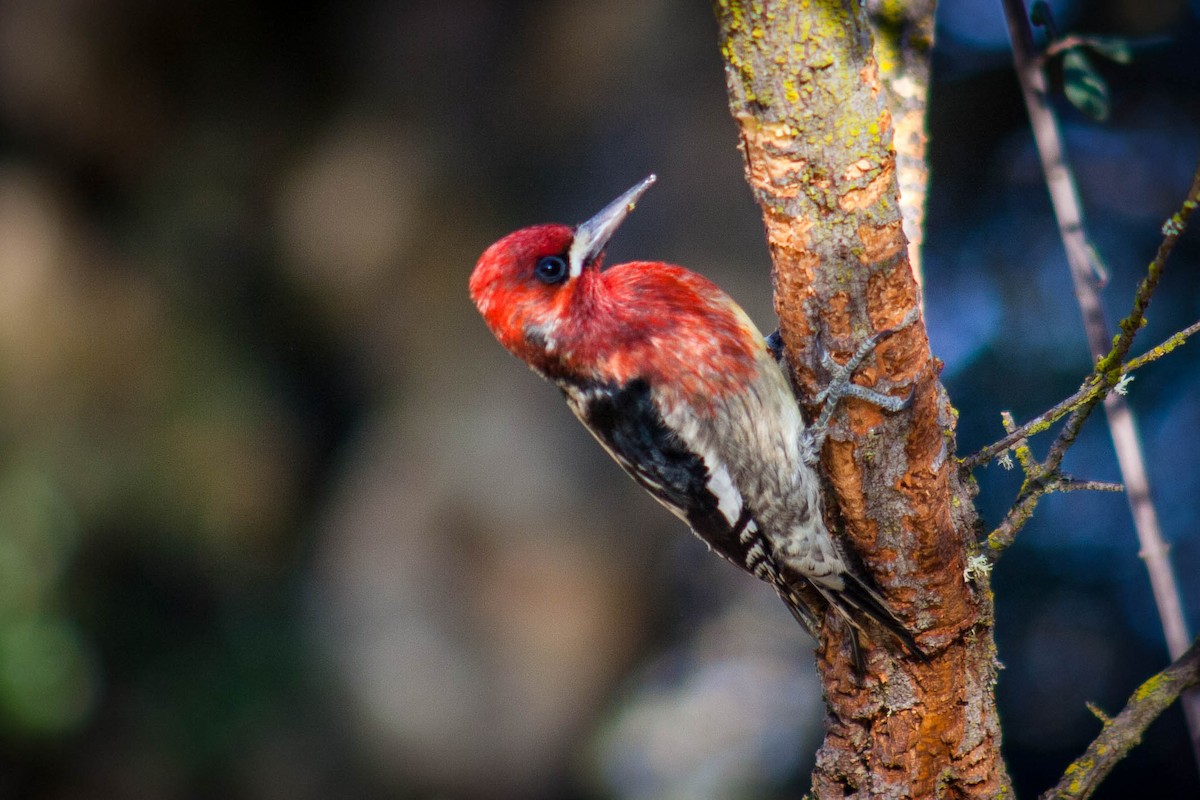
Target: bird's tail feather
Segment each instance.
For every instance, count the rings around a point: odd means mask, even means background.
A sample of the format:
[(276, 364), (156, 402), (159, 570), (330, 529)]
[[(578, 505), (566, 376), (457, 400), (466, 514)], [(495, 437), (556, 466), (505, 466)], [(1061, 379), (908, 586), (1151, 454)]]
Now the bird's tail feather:
[(781, 582), (776, 588), (778, 594), (794, 618), (814, 640), (818, 638), (817, 634), (819, 626), (816, 616), (811, 607), (788, 586)]
[(851, 645), (857, 665), (861, 673), (862, 659), (857, 634), (864, 631), (859, 616), (866, 616), (881, 626), (901, 642), (909, 653), (927, 664), (931, 661), (912, 635), (876, 591), (859, 578), (848, 572), (842, 575), (845, 587), (839, 592), (815, 583), (813, 585), (847, 623), (851, 637)]

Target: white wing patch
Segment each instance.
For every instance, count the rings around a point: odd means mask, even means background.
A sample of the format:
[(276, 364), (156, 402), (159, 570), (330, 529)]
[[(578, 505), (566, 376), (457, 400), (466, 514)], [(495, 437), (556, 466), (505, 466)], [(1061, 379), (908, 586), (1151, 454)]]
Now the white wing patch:
[(744, 546), (749, 546), (752, 541), (754, 541), (759, 534), (759, 529), (757, 523), (751, 518), (744, 527), (739, 536), (740, 543)]
[(709, 473), (706, 487), (718, 500), (718, 509), (731, 527), (736, 526), (743, 510), (743, 499), (741, 493), (734, 485), (727, 467), (717, 459), (713, 453), (709, 452), (704, 457), (704, 461)]

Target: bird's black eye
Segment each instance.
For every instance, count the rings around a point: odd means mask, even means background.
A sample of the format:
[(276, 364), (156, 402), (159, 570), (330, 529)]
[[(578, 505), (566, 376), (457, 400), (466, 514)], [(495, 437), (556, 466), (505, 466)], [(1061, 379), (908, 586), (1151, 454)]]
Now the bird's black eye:
[(564, 280), (568, 273), (567, 261), (560, 256), (544, 256), (537, 261), (535, 268), (535, 275), (542, 282), (548, 284), (557, 284)]

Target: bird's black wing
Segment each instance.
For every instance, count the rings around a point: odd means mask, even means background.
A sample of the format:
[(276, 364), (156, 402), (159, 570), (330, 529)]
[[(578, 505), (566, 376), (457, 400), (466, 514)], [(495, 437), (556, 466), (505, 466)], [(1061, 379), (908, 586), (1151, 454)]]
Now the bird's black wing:
[[(795, 588), (807, 582), (799, 576), (786, 577), (748, 507), (723, 464), (709, 463), (664, 422), (645, 381), (635, 380), (620, 386), (577, 386), (559, 383), (573, 411), (623, 469), (654, 497), (689, 524), (694, 533), (728, 561), (772, 585), (800, 624), (815, 638), (818, 626), (816, 614)], [(863, 669), (853, 610), (873, 618), (898, 637), (913, 654), (926, 658), (913, 638), (873, 589), (849, 572), (843, 592), (831, 592), (813, 584), (850, 624), (851, 643), (859, 673)]]
[(586, 390), (564, 385), (563, 390), (573, 411), (627, 473), (653, 496), (688, 523), (696, 534), (726, 558), (745, 569), (748, 546), (742, 540), (747, 527), (753, 524), (751, 515), (722, 465), (707, 464), (703, 456), (689, 447), (664, 421), (652, 399), (649, 386), (644, 380), (635, 380), (621, 386), (588, 386)]
[(694, 533), (725, 559), (773, 586), (802, 627), (815, 636), (817, 625), (813, 612), (783, 577), (769, 544), (761, 534), (751, 508), (745, 502), (724, 465), (710, 463), (666, 424), (651, 396), (650, 386), (643, 380), (635, 380), (621, 386), (589, 386), (585, 388), (560, 383), (573, 411), (623, 469), (655, 498), (688, 523)]

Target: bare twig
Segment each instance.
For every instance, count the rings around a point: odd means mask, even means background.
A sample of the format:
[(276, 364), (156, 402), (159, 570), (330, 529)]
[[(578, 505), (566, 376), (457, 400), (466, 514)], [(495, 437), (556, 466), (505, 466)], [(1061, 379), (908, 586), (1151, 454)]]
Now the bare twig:
[[(1019, 497), (1002, 522), (987, 538), (988, 553), (985, 557), (991, 564), (1014, 540), (1016, 535), (1031, 517), (1041, 497), (1048, 493), (1087, 490), (1117, 492), (1125, 490), (1122, 485), (1108, 482), (1079, 480), (1058, 471), (1047, 472), (1034, 457), (1024, 438), (1015, 441), (1013, 448), (1025, 477)], [(1003, 427), (1011, 434), (1016, 426), (1010, 412), (1004, 410), (1001, 414)]]
[(1200, 201), (1200, 165), (1194, 173), (1189, 191), (1179, 211), (1162, 225), (1163, 237), (1155, 256), (1147, 268), (1147, 273), (1135, 294), (1133, 313), (1119, 324), (1121, 332), (1109, 351), (1097, 365), (1097, 371), (1101, 372), (1118, 368), (1131, 348), (1134, 337), (1145, 323), (1145, 312), (1161, 277), (1167, 261), (1176, 244), (1186, 229), (1189, 219)]
[(987, 536), (988, 556), (989, 560), (994, 562), (1000, 553), (1012, 544), (1017, 534), (1029, 520), (1042, 496), (1052, 490), (1049, 485), (1041, 485), (1032, 489), (1021, 497), (1009, 510), (1000, 524)]
[[(1106, 384), (1097, 373), (1093, 372), (1084, 382), (1077, 392), (1018, 427), (1006, 428), (1007, 434), (995, 442), (960, 460), (960, 467), (964, 470), (969, 470), (984, 464), (1015, 445), (1018, 441), (1045, 430), (1051, 425), (1084, 404), (1098, 402), (1113, 387)], [(1179, 331), (1149, 351), (1123, 364), (1120, 368), (1119, 376), (1114, 386), (1124, 377), (1171, 352), (1200, 330), (1200, 320)]]
[(1133, 694), (1122, 711), (1114, 718), (1104, 721), (1101, 733), (1088, 747), (1085, 752), (1069, 766), (1056, 786), (1042, 795), (1040, 800), (1081, 800), (1090, 796), (1107, 776), (1112, 769), (1141, 739), (1148, 726), (1185, 691), (1200, 684), (1200, 639), (1167, 668), (1142, 684)]
[[(1120, 324), (1120, 332), (1107, 352), (1103, 349), (1107, 340), (1107, 327), (1101, 310), (1097, 324), (1086, 311), (1084, 317), (1090, 346), (1097, 363), (1090, 379), (1096, 390), (1096, 395), (1075, 407), (1043, 463), (1048, 471), (1055, 471), (1096, 404), (1103, 398), (1120, 465), (1127, 481), (1135, 484), (1146, 478), (1131, 414), (1123, 398), (1108, 393), (1130, 369), (1122, 365), (1138, 332), (1145, 325), (1145, 312), (1161, 278), (1166, 262), (1200, 197), (1200, 167), (1198, 167), (1188, 194), (1179, 211), (1163, 226), (1164, 238), (1135, 294), (1132, 311)], [(1091, 296), (1087, 302), (1081, 301), (1081, 306), (1089, 305), (1093, 299), (1099, 308), (1099, 294), (1086, 274), (1076, 277), (1076, 297), (1084, 293)], [(1178, 644), (1181, 653), (1190, 637), (1184, 632)], [(1138, 523), (1138, 506), (1131, 496), (1135, 519)], [(1146, 541), (1141, 539), (1145, 530), (1139, 526), (1139, 538), (1146, 550)], [(1152, 531), (1161, 539), (1155, 518)], [(1160, 347), (1177, 340), (1178, 333)], [(1073, 180), (1070, 171), (1065, 171), (1066, 179)], [(1102, 326), (1098, 331), (1092, 328), (1093, 323)], [(1147, 483), (1146, 502), (1150, 502)], [(1128, 422), (1120, 421), (1128, 415)], [(1064, 242), (1068, 234), (1063, 232)]]
[[(1120, 366), (1144, 320), (1144, 312), (1161, 275), (1162, 267), (1196, 204), (1200, 186), (1199, 170), (1182, 210), (1164, 229), (1164, 238), (1151, 268), (1138, 291), (1132, 315), (1121, 323), (1121, 335), (1109, 349), (1106, 324), (1091, 266), (1091, 247), (1087, 241), (1076, 183), (1065, 159), (1062, 139), (1055, 113), (1049, 105), (1047, 83), (1034, 47), (1027, 13), (1022, 0), (1003, 0), (1014, 56), (1014, 62), (1063, 241), (1090, 348), (1105, 383), (1115, 385)], [(1126, 487), (1143, 558), (1146, 564), (1171, 657), (1180, 657), (1190, 640), (1176, 581), (1151, 498), (1148, 478), (1131, 411), (1120, 396), (1108, 393), (1104, 404), (1119, 464)], [(1095, 405), (1085, 405), (1072, 413), (1043, 465), (1054, 471)], [(1200, 694), (1193, 694), (1183, 700), (1196, 759), (1200, 767)]]
[[(1027, 479), (1036, 466), (1036, 462), (1026, 439), (1022, 438), (1015, 441), (1013, 449)], [(1015, 422), (1010, 412), (1005, 411), (1001, 413), (1002, 423), (1006, 431), (1012, 433), (1015, 427)]]
[(1073, 491), (1087, 491), (1110, 492), (1118, 493), (1126, 490), (1122, 484), (1108, 481), (1088, 480), (1077, 479), (1064, 475), (1062, 480), (1056, 491), (1068, 492)]
[(1016, 535), (1024, 526), (1032, 515), (1037, 504), (1044, 495), (1054, 492), (1087, 491), (1120, 492), (1125, 490), (1121, 484), (1103, 481), (1083, 480), (1060, 474), (1055, 474), (1048, 479), (1044, 478), (1027, 487), (1020, 498), (1009, 511), (999, 526), (987, 536), (987, 542), (989, 553), (989, 560), (994, 562), (1000, 552), (1012, 544)]
[(1161, 344), (1142, 355), (1128, 361), (1122, 368), (1122, 376), (1158, 359), (1170, 352), (1183, 343), (1194, 334), (1200, 331), (1200, 321), (1197, 321), (1168, 338)]

